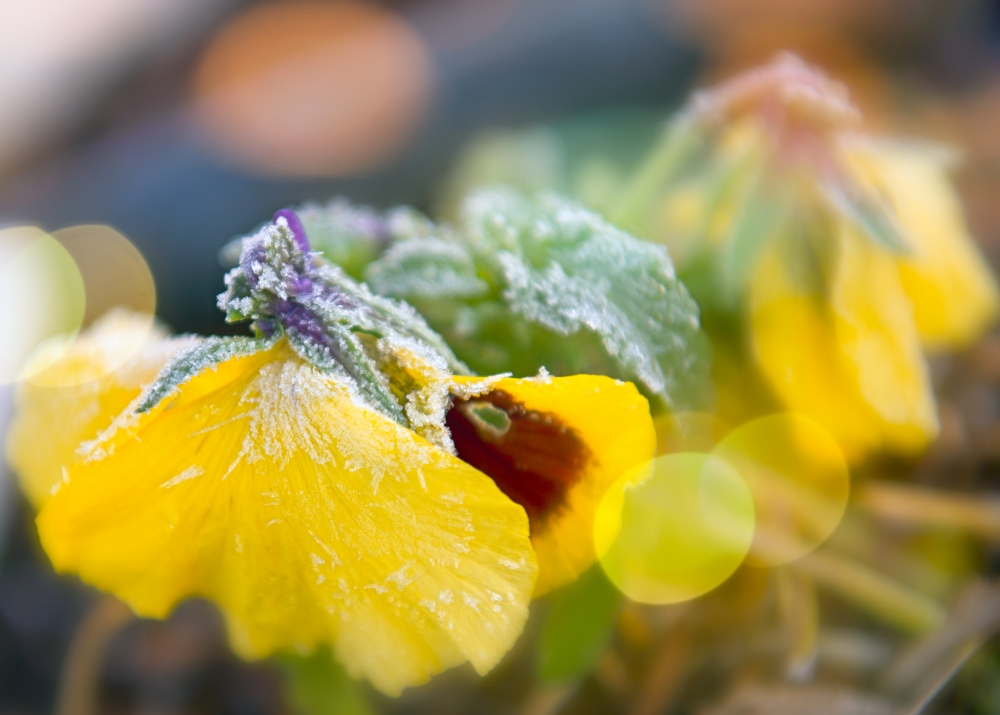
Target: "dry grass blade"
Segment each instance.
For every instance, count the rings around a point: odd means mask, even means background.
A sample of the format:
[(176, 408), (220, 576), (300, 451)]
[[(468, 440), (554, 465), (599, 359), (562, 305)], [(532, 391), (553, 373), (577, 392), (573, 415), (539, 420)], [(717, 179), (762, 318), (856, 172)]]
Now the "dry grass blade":
[(885, 691), (904, 701), (911, 703), (911, 713), (919, 713), (951, 679), (965, 661), (979, 646), (1000, 629), (1000, 583), (988, 584), (979, 580), (966, 588), (954, 604), (945, 623), (938, 629), (901, 654), (888, 671), (882, 685)]
[(954, 528), (971, 533), (993, 542), (1000, 541), (1000, 500), (983, 495), (970, 496), (909, 485), (871, 482), (860, 488), (856, 501), (856, 505), (887, 521), (912, 525)]

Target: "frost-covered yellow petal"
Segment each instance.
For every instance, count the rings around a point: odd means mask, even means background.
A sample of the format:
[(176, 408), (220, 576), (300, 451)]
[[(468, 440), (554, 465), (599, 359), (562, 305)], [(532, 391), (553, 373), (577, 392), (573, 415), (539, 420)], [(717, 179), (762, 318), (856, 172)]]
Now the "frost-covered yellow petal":
[(916, 324), (925, 345), (934, 348), (959, 348), (968, 345), (996, 320), (1000, 305), (996, 280), (968, 232), (959, 199), (948, 177), (949, 157), (940, 148), (894, 143), (867, 143), (849, 146), (847, 154), (853, 169), (864, 183), (887, 196), (895, 209), (912, 253), (899, 258), (899, 272), (902, 285), (913, 306)]
[(344, 383), (299, 360), (283, 341), (275, 347), (201, 373), (149, 413), (128, 421), (74, 468), (37, 519), (41, 541), (56, 567), (119, 596), (143, 616), (163, 617), (185, 596), (204, 596), (216, 602), (224, 611), (234, 647), (246, 657), (261, 657), (280, 649), (306, 650), (328, 641), (348, 670), (390, 695), (468, 659), (481, 672), (488, 671), (511, 646), (523, 627), (537, 569), (524, 510), (505, 497), (487, 476), (361, 404)]
[(789, 409), (808, 415), (831, 432), (851, 459), (857, 459), (875, 448), (912, 454), (924, 446), (937, 432), (935, 404), (912, 316), (892, 256), (874, 246), (845, 226), (838, 237), (836, 258), (831, 271), (828, 297), (802, 287), (779, 244), (766, 251), (751, 283), (751, 333), (761, 370)]
[[(536, 424), (536, 430), (523, 429), (516, 443), (511, 444), (509, 435), (494, 443), (512, 458), (514, 469), (504, 469), (499, 460), (474, 463), (495, 479), (510, 497), (525, 505), (532, 520), (531, 536), (540, 566), (536, 597), (573, 580), (596, 560), (592, 536), (595, 511), (608, 488), (619, 476), (655, 456), (656, 437), (647, 402), (634, 385), (602, 376), (579, 375), (570, 377), (508, 378), (496, 381), (482, 398), (505, 408), (512, 421), (511, 434), (521, 425)], [(461, 438), (450, 420), (459, 456), (468, 458)], [(460, 384), (472, 384), (476, 378), (454, 378)]]
[(8, 430), (6, 445), (7, 458), (19, 478), (22, 489), (37, 509), (47, 500), (52, 489), (62, 481), (63, 475), (78, 459), (76, 452), (82, 442), (95, 439), (156, 375), (173, 354), (188, 342), (183, 339), (166, 339), (163, 331), (148, 316), (117, 310), (106, 315), (80, 336), (54, 339), (41, 347), (32, 360), (48, 368), (27, 368), (32, 377), (17, 386), (15, 417)]

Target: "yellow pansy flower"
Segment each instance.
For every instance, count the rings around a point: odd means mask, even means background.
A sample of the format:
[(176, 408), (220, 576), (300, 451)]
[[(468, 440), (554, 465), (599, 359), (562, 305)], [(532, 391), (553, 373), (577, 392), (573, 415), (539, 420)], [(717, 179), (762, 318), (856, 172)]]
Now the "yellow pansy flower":
[(176, 353), (191, 342), (184, 338), (167, 339), (165, 332), (146, 316), (117, 309), (104, 316), (78, 337), (55, 338), (43, 344), (31, 359), (26, 371), (31, 377), (17, 384), (15, 399), (16, 416), (7, 432), (7, 458), (19, 478), (21, 487), (35, 508), (40, 508), (79, 457), (77, 451), (81, 444), (97, 439), (102, 431), (111, 426), (112, 420), (134, 400)]
[(56, 568), (117, 595), (141, 615), (162, 618), (183, 598), (203, 595), (221, 606), (236, 651), (247, 658), (263, 657), (277, 650), (311, 650), (317, 643), (330, 642), (349, 671), (391, 695), (465, 659), (486, 673), (511, 646), (523, 627), (537, 568), (528, 537), (527, 517), (487, 476), (360, 403), (349, 387), (298, 357), (283, 340), (273, 347), (203, 371), (148, 413), (127, 415), (116, 431), (96, 443), (37, 517), (41, 542)]
[[(285, 212), (246, 243), (241, 266), (230, 274), (220, 304), (233, 319), (253, 319), (257, 337), (188, 339), (188, 343), (118, 415), (102, 414), (108, 426), (82, 445), (37, 518), (40, 540), (56, 568), (116, 595), (143, 616), (164, 617), (185, 597), (204, 596), (222, 608), (234, 648), (248, 659), (329, 643), (349, 672), (391, 695), (466, 660), (484, 674), (510, 649), (523, 627), (533, 592), (569, 581), (593, 561), (589, 521), (599, 491), (629, 466), (652, 455), (654, 439), (648, 405), (633, 385), (602, 377), (453, 378), (460, 366), (419, 318), (405, 306), (375, 296), (331, 267), (316, 263), (294, 214)], [(16, 454), (37, 446), (38, 435), (19, 430), (10, 447)], [(64, 416), (56, 415), (48, 431), (59, 432)], [(28, 392), (21, 412), (35, 409)]]
[[(741, 330), (752, 368), (742, 378), (745, 383), (761, 375), (777, 399), (777, 404), (742, 404), (723, 394), (720, 402), (738, 405), (737, 421), (783, 404), (814, 419), (835, 435), (847, 454), (856, 461), (876, 449), (914, 455), (936, 436), (938, 429), (935, 401), (922, 349), (965, 347), (995, 321), (1000, 303), (996, 281), (968, 234), (956, 194), (947, 177), (947, 154), (931, 146), (867, 139), (856, 130), (861, 116), (848, 102), (846, 90), (796, 58), (787, 56), (698, 96), (669, 133), (660, 156), (669, 159), (661, 173), (681, 176), (668, 186), (646, 232), (680, 248), (680, 273), (707, 315), (706, 321), (720, 355), (741, 351)], [(755, 394), (728, 376), (724, 389)], [(696, 156), (701, 170), (681, 169)]]

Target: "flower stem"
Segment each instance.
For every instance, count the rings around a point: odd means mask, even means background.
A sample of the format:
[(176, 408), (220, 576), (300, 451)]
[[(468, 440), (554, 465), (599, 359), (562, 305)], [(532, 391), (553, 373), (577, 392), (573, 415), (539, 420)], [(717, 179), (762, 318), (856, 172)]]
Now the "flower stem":
[(641, 228), (645, 220), (645, 212), (664, 184), (675, 175), (694, 149), (700, 145), (700, 136), (695, 118), (688, 113), (684, 113), (668, 125), (657, 145), (609, 211), (609, 219), (617, 225), (635, 233)]
[(86, 614), (74, 634), (60, 679), (55, 710), (56, 715), (95, 715), (99, 712), (97, 704), (98, 682), (104, 655), (110, 640), (133, 616), (129, 608), (113, 597), (102, 597)]

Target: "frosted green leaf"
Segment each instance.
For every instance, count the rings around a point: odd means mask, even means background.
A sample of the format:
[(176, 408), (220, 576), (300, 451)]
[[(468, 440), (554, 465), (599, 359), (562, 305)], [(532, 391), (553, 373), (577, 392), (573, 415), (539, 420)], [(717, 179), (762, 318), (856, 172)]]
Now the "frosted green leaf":
[(507, 190), (490, 190), (473, 194), (464, 205), (463, 228), (475, 254), (500, 279), (503, 299), (512, 312), (530, 323), (567, 337), (587, 330), (599, 337), (608, 354), (653, 393), (669, 400), (698, 363), (697, 343), (700, 330), (698, 308), (676, 276), (666, 248), (634, 238), (573, 201), (550, 193), (531, 199)]
[(231, 358), (249, 355), (272, 346), (277, 337), (253, 338), (240, 336), (232, 337), (219, 337), (213, 336), (201, 339), (193, 346), (178, 355), (165, 366), (156, 379), (147, 389), (136, 411), (140, 413), (147, 412), (191, 378), (208, 368), (212, 368)]
[(352, 205), (342, 197), (323, 204), (312, 202), (304, 204), (295, 210), (305, 229), (313, 249), (320, 252), (329, 260), (339, 266), (351, 276), (360, 277), (365, 265), (377, 257), (389, 239), (389, 221), (378, 212), (368, 207)]
[(370, 283), (391, 294), (402, 295), (420, 295), (424, 297), (451, 297), (460, 299), (479, 298), (488, 293), (489, 287), (477, 274), (475, 262), (468, 247), (457, 241), (432, 237), (421, 239), (410, 239), (391, 246), (380, 260), (371, 266), (366, 275)]

